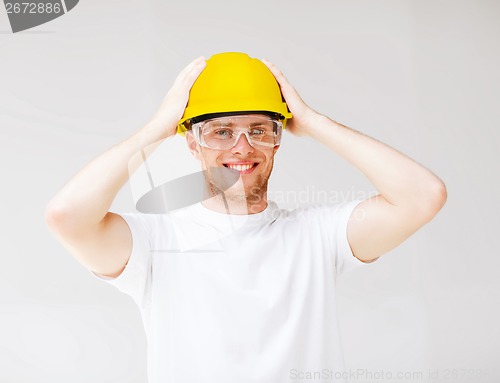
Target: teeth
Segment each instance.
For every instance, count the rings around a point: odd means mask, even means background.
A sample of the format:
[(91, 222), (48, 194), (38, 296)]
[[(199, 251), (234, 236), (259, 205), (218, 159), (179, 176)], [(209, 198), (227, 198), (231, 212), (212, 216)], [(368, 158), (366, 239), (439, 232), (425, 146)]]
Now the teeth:
[(243, 165), (228, 164), (227, 166), (232, 169), (234, 169), (240, 171), (245, 171), (253, 167), (253, 164)]

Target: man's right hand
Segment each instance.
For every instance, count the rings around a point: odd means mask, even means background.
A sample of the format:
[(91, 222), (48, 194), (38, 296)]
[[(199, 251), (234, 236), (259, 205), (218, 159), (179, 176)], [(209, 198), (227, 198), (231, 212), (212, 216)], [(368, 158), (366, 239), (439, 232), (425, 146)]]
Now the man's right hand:
[(204, 57), (200, 56), (189, 64), (179, 73), (172, 86), (165, 97), (160, 107), (152, 120), (152, 125), (161, 130), (165, 134), (164, 139), (176, 134), (177, 130), (177, 124), (182, 117), (189, 98), (189, 93), (192, 86), (207, 64)]

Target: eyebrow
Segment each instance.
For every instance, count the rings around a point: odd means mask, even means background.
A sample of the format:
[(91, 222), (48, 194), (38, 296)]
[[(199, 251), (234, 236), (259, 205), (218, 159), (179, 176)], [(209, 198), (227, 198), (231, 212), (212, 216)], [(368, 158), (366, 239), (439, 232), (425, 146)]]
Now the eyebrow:
[[(230, 119), (228, 123), (228, 121), (220, 120), (220, 126), (232, 127), (235, 125)], [(260, 121), (258, 122), (254, 122), (247, 126), (251, 127), (258, 126), (259, 126), (263, 125), (265, 121)], [(274, 127), (274, 124), (273, 125)]]
[[(233, 122), (221, 121), (221, 125), (226, 126), (230, 126), (230, 127), (234, 125), (234, 123)], [(254, 122), (249, 125), (250, 127), (255, 126), (263, 125), (264, 122)]]

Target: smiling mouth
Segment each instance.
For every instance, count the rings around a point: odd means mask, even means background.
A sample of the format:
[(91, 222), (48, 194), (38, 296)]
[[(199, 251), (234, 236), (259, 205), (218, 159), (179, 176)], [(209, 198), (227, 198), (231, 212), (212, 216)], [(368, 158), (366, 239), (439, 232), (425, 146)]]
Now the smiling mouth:
[(247, 164), (222, 164), (226, 167), (230, 169), (238, 171), (241, 174), (246, 174), (252, 172), (258, 164), (259, 163), (251, 163)]

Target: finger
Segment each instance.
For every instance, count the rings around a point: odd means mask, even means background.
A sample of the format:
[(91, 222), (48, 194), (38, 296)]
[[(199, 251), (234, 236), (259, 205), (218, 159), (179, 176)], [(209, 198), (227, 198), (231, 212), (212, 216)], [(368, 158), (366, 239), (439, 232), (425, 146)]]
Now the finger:
[(295, 96), (299, 96), (297, 91), (295, 89), (290, 83), (285, 76), (282, 71), (278, 69), (275, 65), (268, 60), (267, 59), (263, 59), (264, 64), (268, 67), (275, 77), (286, 99), (289, 94), (294, 94)]
[(282, 71), (278, 69), (275, 65), (268, 60), (263, 58), (262, 62), (268, 67), (275, 77), (280, 85), (281, 86), (287, 86), (291, 87), (287, 79), (284, 75)]
[(174, 82), (174, 86), (184, 81), (189, 74), (194, 70), (198, 70), (200, 65), (201, 66), (205, 66), (206, 62), (204, 56), (200, 56), (191, 62), (179, 73)]
[(262, 61), (271, 71), (275, 76), (286, 78), (282, 72), (277, 67), (277, 66), (268, 60), (267, 59), (263, 59)]
[(184, 72), (188, 71), (193, 67), (200, 63), (205, 61), (205, 60), (204, 56), (200, 56), (198, 57), (192, 61), (184, 68), (182, 72)]
[(199, 62), (191, 69), (191, 71), (187, 73), (185, 77), (183, 82), (184, 86), (188, 86), (190, 88), (201, 73), (205, 68), (206, 66), (206, 61), (203, 60)]
[(166, 99), (166, 104), (171, 99), (177, 100), (183, 104), (187, 103), (189, 92), (194, 83), (200, 74), (206, 66), (206, 62), (202, 55), (200, 58), (192, 62), (193, 66), (187, 67), (188, 71), (179, 75), (174, 84), (168, 93)]

